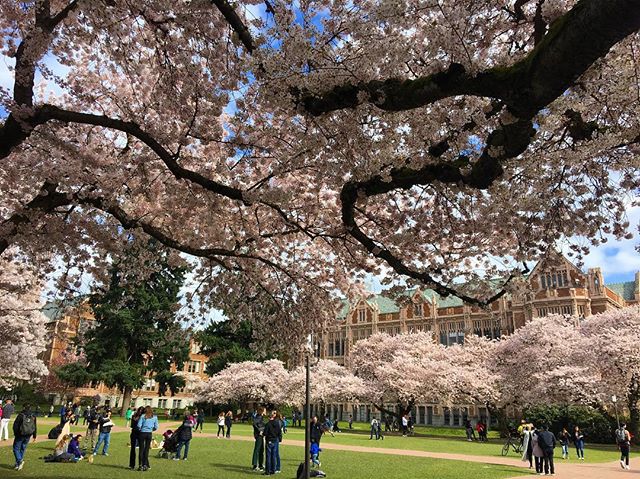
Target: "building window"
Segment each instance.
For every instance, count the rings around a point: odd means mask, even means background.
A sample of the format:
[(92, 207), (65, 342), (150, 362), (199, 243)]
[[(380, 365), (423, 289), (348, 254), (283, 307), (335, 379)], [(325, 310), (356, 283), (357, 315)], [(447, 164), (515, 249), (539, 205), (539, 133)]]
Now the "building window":
[(553, 271), (540, 274), (540, 282), (542, 289), (554, 289), (560, 287), (568, 287), (569, 285), (568, 276), (566, 271)]
[(199, 361), (189, 361), (187, 371), (190, 373), (199, 373), (200, 371), (201, 362)]
[(145, 382), (144, 389), (146, 391), (154, 391), (155, 389), (155, 380), (151, 379), (147, 379)]
[(366, 322), (366, 310), (364, 309), (359, 309), (358, 312), (358, 322), (362, 323), (365, 322)]
[(152, 399), (150, 398), (143, 398), (143, 406), (151, 406), (152, 404)]
[(330, 342), (328, 346), (328, 355), (330, 356), (334, 356), (334, 343), (332, 342)]
[(195, 342), (192, 342), (191, 347), (191, 353), (194, 354), (198, 354), (201, 352), (201, 348), (199, 344)]
[(181, 409), (182, 405), (182, 400), (178, 399), (173, 399), (172, 404), (172, 408), (175, 409)]
[(422, 317), (423, 315), (423, 304), (421, 303), (417, 303), (419, 304), (414, 304), (414, 316), (417, 317)]
[(158, 402), (158, 408), (162, 408), (166, 409), (167, 407), (168, 400), (166, 399), (159, 399)]

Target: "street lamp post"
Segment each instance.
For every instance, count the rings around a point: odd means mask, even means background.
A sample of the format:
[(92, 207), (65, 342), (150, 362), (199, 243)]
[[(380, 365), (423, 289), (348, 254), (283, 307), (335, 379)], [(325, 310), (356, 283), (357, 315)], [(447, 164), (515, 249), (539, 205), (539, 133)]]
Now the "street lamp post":
[(620, 429), (620, 423), (617, 410), (617, 397), (614, 395), (612, 395), (611, 398), (612, 403), (614, 404), (614, 407), (616, 418), (618, 429)]
[(310, 334), (307, 339), (307, 343), (305, 365), (306, 372), (305, 389), (305, 437), (304, 464), (305, 478), (310, 479), (310, 457), (309, 453), (310, 449), (311, 416), (310, 397), (310, 358), (313, 348), (312, 337)]

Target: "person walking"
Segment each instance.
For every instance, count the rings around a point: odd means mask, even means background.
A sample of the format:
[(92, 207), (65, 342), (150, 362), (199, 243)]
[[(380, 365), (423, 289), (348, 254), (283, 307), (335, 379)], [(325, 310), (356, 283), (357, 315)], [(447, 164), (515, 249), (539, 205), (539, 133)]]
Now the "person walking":
[(233, 421), (233, 415), (232, 411), (228, 411), (225, 417), (226, 434), (226, 438), (230, 440), (230, 433)]
[(101, 415), (98, 421), (99, 427), (99, 433), (97, 442), (93, 450), (93, 456), (96, 456), (101, 444), (103, 444), (102, 455), (107, 457), (110, 443), (110, 438), (111, 428), (115, 425), (111, 419), (111, 411), (107, 410), (103, 415)]
[(406, 414), (402, 416), (402, 433), (403, 437), (406, 437), (408, 433), (408, 417)]
[(271, 413), (269, 421), (265, 426), (263, 435), (264, 435), (266, 446), (266, 462), (265, 475), (272, 475), (276, 473), (276, 466), (279, 461), (279, 444), (282, 440), (282, 431), (277, 411), (273, 410)]
[(556, 436), (549, 430), (547, 425), (543, 425), (543, 430), (538, 437), (538, 443), (543, 453), (544, 475), (555, 475), (554, 460), (554, 449), (556, 445)]
[(203, 433), (203, 427), (205, 419), (205, 417), (204, 410), (200, 409), (196, 418), (196, 422), (195, 431), (199, 430), (197, 429), (199, 428), (201, 433), (202, 431)]
[(140, 431), (139, 430), (138, 423), (139, 419), (143, 416), (145, 408), (141, 405), (132, 415), (130, 419), (130, 425), (131, 429), (130, 434), (130, 450), (129, 465), (129, 469), (134, 470), (136, 463), (136, 447), (140, 448), (139, 447), (139, 441), (140, 443), (139, 435)]
[(471, 421), (467, 419), (465, 422), (465, 429), (467, 440), (467, 441), (471, 442), (476, 439), (475, 432), (472, 425)]
[(522, 448), (523, 452), (522, 459), (523, 462), (528, 461), (530, 470), (533, 466), (533, 443), (532, 439), (533, 431), (528, 427), (522, 430)]
[(579, 426), (575, 426), (574, 433), (573, 437), (576, 450), (577, 456), (579, 460), (584, 460), (584, 435), (580, 429)]
[(569, 445), (571, 439), (571, 435), (568, 431), (564, 426), (558, 437), (562, 448), (562, 455), (563, 459), (568, 459), (569, 455), (568, 451)]
[(532, 449), (532, 453), (535, 461), (535, 469), (537, 474), (543, 474), (544, 453), (540, 445), (539, 437), (541, 431), (537, 430), (534, 428), (531, 434)]
[(253, 418), (253, 422), (254, 446), (252, 460), (252, 470), (264, 471), (264, 430), (265, 426), (264, 421), (264, 408), (260, 407)]
[(183, 446), (184, 450), (183, 460), (186, 461), (188, 457), (189, 447), (192, 437), (193, 423), (191, 419), (187, 416), (185, 416), (183, 422), (174, 434), (177, 434), (177, 445), (176, 456), (173, 460), (180, 460), (180, 457)]
[(21, 470), (24, 465), (24, 458), (29, 441), (32, 437), (35, 442), (37, 435), (37, 422), (35, 417), (31, 411), (29, 404), (25, 404), (23, 410), (16, 418), (13, 424), (13, 432), (14, 436), (13, 447), (13, 451), (15, 459), (15, 470)]
[(620, 464), (623, 469), (630, 470), (629, 457), (631, 436), (629, 432), (626, 428), (626, 424), (624, 422), (617, 431), (616, 429), (616, 438), (618, 446), (620, 450), (621, 454)]
[(219, 439), (221, 434), (224, 439), (225, 432), (224, 430), (225, 422), (225, 417), (224, 412), (220, 412), (217, 421), (218, 429), (217, 434), (217, 436)]
[(131, 423), (131, 419), (133, 415), (133, 411), (131, 407), (129, 407), (126, 412), (125, 414), (125, 418), (126, 422), (125, 425), (126, 427), (130, 427)]
[(9, 440), (9, 425), (11, 417), (15, 413), (15, 408), (11, 399), (7, 399), (2, 409), (1, 417), (0, 422), (0, 439), (5, 440)]
[(374, 435), (375, 435), (377, 441), (379, 439), (378, 432), (378, 422), (377, 418), (373, 417), (371, 420), (370, 427), (370, 440), (372, 440)]
[(149, 452), (151, 445), (152, 437), (152, 433), (158, 429), (159, 425), (157, 416), (154, 415), (153, 410), (150, 406), (145, 406), (144, 413), (138, 420), (139, 440), (139, 470), (144, 471), (148, 470), (150, 468), (149, 461)]
[(350, 430), (354, 429), (353, 428), (353, 417), (351, 413), (349, 416), (348, 425)]

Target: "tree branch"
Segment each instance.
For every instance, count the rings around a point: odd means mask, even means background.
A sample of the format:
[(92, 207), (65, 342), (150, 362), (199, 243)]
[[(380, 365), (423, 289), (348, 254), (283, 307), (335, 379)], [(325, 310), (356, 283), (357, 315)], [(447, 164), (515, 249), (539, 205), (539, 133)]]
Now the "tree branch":
[(562, 17), (555, 22), (535, 48), (523, 59), (509, 67), (494, 67), (473, 76), (467, 73), (462, 65), (452, 64), (447, 71), (412, 80), (394, 78), (357, 84), (345, 84), (318, 95), (300, 91), (293, 91), (294, 100), (312, 115), (316, 116), (333, 111), (355, 107), (365, 101), (387, 111), (401, 111), (420, 107), (451, 96), (466, 95), (489, 97), (503, 100), (514, 114), (523, 119), (528, 119), (560, 95), (598, 59), (606, 55), (610, 48), (640, 28), (640, 4), (634, 0), (582, 0)]
[(210, 0), (216, 6), (227, 22), (235, 32), (247, 51), (250, 53), (254, 52), (255, 46), (253, 38), (249, 30), (235, 10), (227, 0)]

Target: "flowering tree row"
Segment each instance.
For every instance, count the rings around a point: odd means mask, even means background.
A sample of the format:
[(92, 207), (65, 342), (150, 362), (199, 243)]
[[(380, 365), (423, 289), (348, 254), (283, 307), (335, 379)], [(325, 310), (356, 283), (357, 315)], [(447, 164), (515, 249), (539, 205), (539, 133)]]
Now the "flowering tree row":
[[(398, 405), (399, 415), (407, 413), (418, 403), (455, 404), (482, 404), (494, 415), (509, 406), (520, 408), (536, 404), (584, 404), (605, 411), (611, 407), (610, 399), (613, 394), (623, 399), (630, 414), (630, 428), (635, 431), (638, 427), (640, 390), (640, 306), (636, 306), (592, 316), (578, 323), (578, 319), (555, 316), (535, 319), (497, 342), (472, 336), (465, 338), (465, 344), (446, 347), (436, 343), (430, 333), (421, 333), (397, 335), (377, 334), (356, 343), (349, 356), (349, 369), (327, 360), (320, 360), (312, 369), (312, 402), (366, 402), (389, 414), (398, 414), (384, 406), (390, 404)], [(250, 401), (300, 405), (304, 404), (304, 372), (301, 367), (289, 373), (280, 361), (273, 360), (264, 363), (248, 362), (233, 364), (210, 379), (200, 391), (200, 399), (213, 402)]]
[[(0, 4), (0, 57), (10, 69), (10, 80), (0, 88), (0, 254), (13, 245), (48, 273), (61, 256), (72, 274), (60, 278), (74, 285), (73, 273), (89, 272), (103, 279), (110, 254), (125, 247), (130, 230), (191, 258), (200, 306), (236, 311), (289, 346), (288, 333), (321, 328), (336, 312), (328, 307), (336, 292), (352, 293), (354, 279), (385, 270), (432, 288), (442, 295), (455, 294), (472, 304), (486, 304), (503, 294), (528, 261), (540, 260), (559, 238), (570, 237), (577, 256), (611, 232), (619, 238), (631, 233), (624, 209), (640, 184), (637, 155), (640, 138), (638, 87), (640, 5), (635, 0), (489, 0), (393, 1), (293, 0), (187, 1), (163, 0), (3, 0)], [(497, 288), (482, 279), (506, 278)]]

